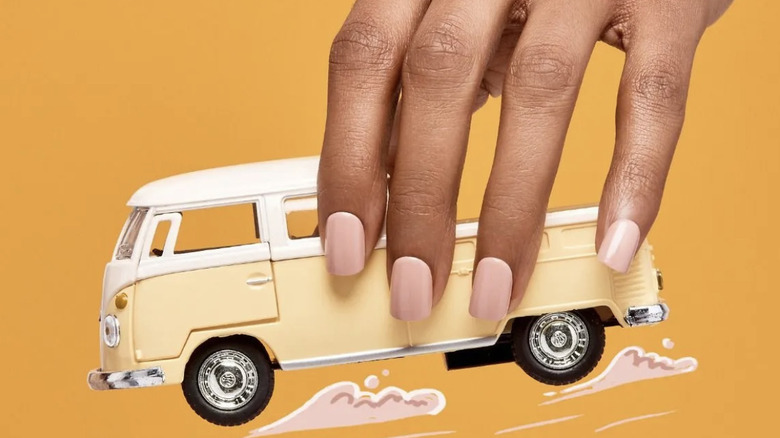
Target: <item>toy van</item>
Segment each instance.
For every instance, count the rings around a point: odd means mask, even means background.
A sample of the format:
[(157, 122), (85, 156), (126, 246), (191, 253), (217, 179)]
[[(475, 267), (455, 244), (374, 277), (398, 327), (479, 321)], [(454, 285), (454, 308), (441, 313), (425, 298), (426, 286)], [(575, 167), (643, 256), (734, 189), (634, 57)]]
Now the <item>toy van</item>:
[[(573, 383), (591, 372), (603, 354), (606, 326), (632, 327), (665, 321), (669, 309), (659, 297), (662, 275), (654, 266), (650, 245), (643, 242), (627, 274), (615, 273), (597, 260), (595, 244), (597, 207), (578, 208), (548, 212), (537, 266), (520, 306), (500, 322), (475, 319), (468, 313), (478, 222), (468, 221), (457, 224), (453, 265), (444, 296), (425, 321), (405, 322), (391, 318), (383, 236), (360, 275), (338, 278), (327, 273), (322, 245), (316, 231), (316, 177), (319, 159), (311, 157), (241, 165), (192, 172), (152, 182), (138, 190), (128, 202), (132, 210), (105, 270), (100, 313), (100, 368), (87, 374), (90, 388), (102, 390), (181, 384), (187, 401), (198, 415), (218, 425), (238, 425), (253, 419), (266, 407), (274, 388), (274, 372), (440, 352), (451, 369), (514, 361), (535, 380), (555, 385)], [(211, 214), (221, 218), (195, 228), (194, 223)], [(244, 232), (239, 240), (233, 233)]]

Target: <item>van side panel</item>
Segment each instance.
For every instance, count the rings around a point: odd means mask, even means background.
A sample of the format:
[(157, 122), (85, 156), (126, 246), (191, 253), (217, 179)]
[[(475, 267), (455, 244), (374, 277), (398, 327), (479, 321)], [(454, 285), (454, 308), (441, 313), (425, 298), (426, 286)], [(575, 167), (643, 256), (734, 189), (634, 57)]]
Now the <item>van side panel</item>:
[(611, 276), (608, 268), (598, 261), (596, 256), (595, 241), (596, 223), (585, 223), (566, 226), (552, 227), (545, 230), (536, 266), (519, 307), (508, 315), (508, 319), (523, 316), (536, 315), (552, 312), (606, 306), (614, 311), (618, 310), (612, 298)]
[(490, 337), (500, 332), (503, 326), (500, 322), (478, 319), (471, 316), (469, 310), (472, 288), (473, 266), (476, 247), (476, 238), (457, 241), (454, 252), (453, 265), (444, 294), (439, 303), (434, 306), (430, 317), (424, 320), (409, 323), (412, 345), (416, 346), (463, 339)]
[(133, 313), (133, 336), (136, 361), (146, 361), (173, 358), (179, 356), (191, 331), (244, 325), (275, 320), (278, 314), (273, 282), (251, 286), (247, 284), (247, 280), (271, 274), (270, 261), (258, 262), (204, 269), (164, 275), (143, 280), (137, 283)]
[(361, 275), (345, 277), (330, 276), (326, 271), (325, 257), (311, 257), (273, 262), (280, 316), (279, 322), (263, 326), (259, 337), (270, 346), (281, 362), (402, 347), (410, 345), (407, 324), (390, 316), (390, 296), (386, 273), (386, 253), (384, 249), (373, 251)]
[[(583, 308), (608, 307), (623, 325), (624, 306), (659, 302), (649, 245), (643, 244), (629, 274), (616, 274), (597, 260), (595, 246), (595, 223), (546, 228), (543, 236), (537, 265), (520, 306), (500, 322), (478, 320), (468, 314), (476, 239), (472, 237), (458, 239), (453, 265), (445, 295), (427, 320), (408, 323), (391, 318), (385, 249), (374, 250), (361, 274), (349, 277), (335, 277), (327, 273), (324, 257), (319, 256), (271, 262), (269, 266), (237, 265), (158, 277), (139, 282), (135, 296), (133, 328), (138, 363), (164, 363), (168, 369), (184, 364), (191, 350), (208, 337), (244, 333), (256, 337), (265, 343), (279, 362), (301, 361), (317, 358), (342, 356), (346, 363), (351, 355), (459, 340), (498, 336), (512, 318)], [(247, 290), (245, 279), (256, 273), (272, 270), (276, 294)], [(172, 370), (174, 381), (178, 380), (180, 369)]]

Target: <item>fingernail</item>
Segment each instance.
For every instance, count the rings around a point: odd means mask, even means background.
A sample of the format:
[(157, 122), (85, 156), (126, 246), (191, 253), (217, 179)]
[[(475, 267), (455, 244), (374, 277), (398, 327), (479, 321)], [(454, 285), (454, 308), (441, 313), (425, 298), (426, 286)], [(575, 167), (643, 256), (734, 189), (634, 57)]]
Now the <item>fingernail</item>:
[(365, 236), (363, 226), (359, 218), (348, 212), (335, 212), (327, 218), (325, 248), (326, 266), (329, 273), (334, 275), (345, 276), (357, 274), (363, 269), (365, 262)]
[(598, 252), (598, 259), (603, 263), (614, 270), (623, 273), (627, 272), (635, 255), (639, 245), (640, 231), (638, 226), (635, 222), (625, 219), (621, 219), (616, 221), (609, 227)]
[(507, 314), (510, 301), (513, 279), (511, 269), (507, 263), (500, 259), (491, 257), (482, 259), (478, 264), (475, 274), (469, 310), (470, 314), (474, 317), (487, 320), (498, 321), (504, 318)]
[(408, 321), (415, 321), (424, 319), (430, 316), (432, 307), (432, 276), (429, 266), (423, 261), (414, 257), (401, 257), (393, 263), (391, 278), (391, 315), (396, 319)]

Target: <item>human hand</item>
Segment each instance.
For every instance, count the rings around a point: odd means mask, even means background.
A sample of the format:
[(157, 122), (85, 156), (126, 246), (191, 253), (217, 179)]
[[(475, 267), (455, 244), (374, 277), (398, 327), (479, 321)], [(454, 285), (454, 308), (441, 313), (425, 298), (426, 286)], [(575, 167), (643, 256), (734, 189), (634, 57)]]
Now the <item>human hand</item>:
[(724, 13), (732, 0), (641, 1), (633, 0), (483, 0), (358, 0), (331, 46), (327, 120), (318, 181), (319, 216), (329, 272), (338, 276), (358, 273), (380, 236), (386, 211), (387, 255), (393, 317), (405, 320), (425, 319), (444, 291), (452, 265), (457, 198), (472, 113), (491, 96), (503, 95), (496, 154), (481, 210), (470, 313), (475, 317), (499, 321), (520, 302), (536, 261), (549, 197), (581, 81), (595, 43), (601, 40), (627, 53), (618, 95), (615, 151), (601, 198), (596, 241), (600, 260), (617, 271), (625, 271), (656, 218), (671, 161), (683, 122), (694, 51), (705, 29)]

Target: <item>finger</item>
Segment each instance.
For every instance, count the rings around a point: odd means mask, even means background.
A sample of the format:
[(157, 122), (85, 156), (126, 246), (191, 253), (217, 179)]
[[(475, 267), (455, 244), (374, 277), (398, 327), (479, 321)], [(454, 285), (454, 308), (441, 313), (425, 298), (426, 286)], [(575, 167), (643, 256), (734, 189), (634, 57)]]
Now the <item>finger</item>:
[(400, 99), (396, 106), (392, 124), (391, 133), (388, 146), (386, 164), (387, 174), (392, 176), (394, 168), (395, 158), (397, 150), (400, 127), (400, 117), (401, 106)]
[(564, 0), (549, 0), (545, 2), (532, 2), (524, 28), (506, 73), (497, 148), (481, 211), (474, 281), (470, 310), (473, 317), (498, 321), (505, 317), (509, 309), (518, 305), (536, 262), (546, 209), (568, 127), (587, 63), (607, 17), (607, 12), (600, 2), (572, 2)]
[[(517, 17), (511, 17), (488, 64), (472, 108), (472, 112), (476, 112), (486, 104), (490, 97), (497, 97), (501, 95), (506, 67), (519, 37), (522, 26)], [(392, 175), (395, 153), (397, 149), (400, 126), (400, 113), (401, 105), (399, 104), (396, 111), (388, 149), (387, 162), (388, 175)]]
[(455, 206), (468, 136), (471, 116), (487, 63), (500, 36), (511, 0), (476, 2), (469, 0), (434, 0), (413, 39), (406, 59), (402, 76), (403, 93), (398, 147), (391, 181), (387, 216), (388, 260), (391, 288), (391, 310), (394, 317), (404, 320), (417, 320), (426, 318), (444, 290), (451, 268), (454, 243)]
[(488, 64), (483, 81), (483, 88), (487, 91), (490, 96), (497, 97), (501, 95), (503, 89), (505, 74), (508, 67), (521, 33), (525, 19), (525, 6), (515, 3), (512, 8), (513, 10), (506, 25), (496, 50)]
[(406, 0), (393, 3), (380, 0), (358, 0), (332, 44), (330, 57), (327, 119), (318, 177), (318, 207), (319, 223), (323, 224), (322, 237), (328, 272), (337, 275), (351, 275), (360, 272), (364, 266), (365, 259), (377, 242), (383, 226), (387, 191), (385, 163), (387, 146), (398, 89), (400, 71), (406, 47), (428, 4), (428, 0)]
[(694, 54), (705, 20), (699, 20), (700, 25), (692, 25), (690, 18), (684, 26), (674, 26), (674, 20), (648, 13), (648, 18), (640, 22), (628, 40), (626, 60), (618, 94), (616, 125), (616, 143), (612, 161), (601, 199), (597, 236), (598, 257), (606, 265), (621, 273), (628, 270), (636, 252), (657, 216), (668, 172), (683, 123), (689, 82)]

